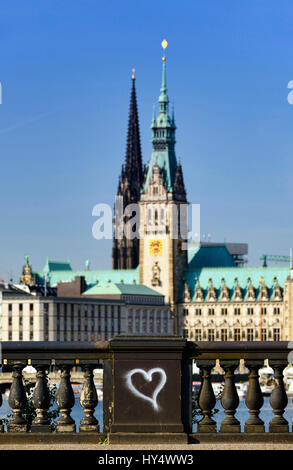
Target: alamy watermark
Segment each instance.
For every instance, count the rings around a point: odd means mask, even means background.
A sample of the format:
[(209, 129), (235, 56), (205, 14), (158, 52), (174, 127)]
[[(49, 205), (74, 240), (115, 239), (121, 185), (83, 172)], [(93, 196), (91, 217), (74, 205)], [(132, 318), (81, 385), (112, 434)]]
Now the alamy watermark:
[[(149, 203), (143, 212), (139, 204), (131, 204), (124, 206), (122, 196), (117, 196), (115, 200), (114, 211), (114, 215), (111, 207), (107, 204), (99, 203), (94, 206), (92, 212), (92, 216), (97, 218), (92, 227), (92, 233), (94, 238), (98, 240), (114, 238), (120, 240), (125, 237), (130, 240), (144, 238), (146, 234), (154, 234), (167, 235), (174, 239), (179, 239), (192, 242), (199, 242), (200, 238), (200, 204), (193, 204), (189, 205), (185, 203), (175, 204), (168, 206), (163, 203)], [(187, 249), (183, 245), (182, 249)], [(189, 225), (189, 218), (191, 223)]]

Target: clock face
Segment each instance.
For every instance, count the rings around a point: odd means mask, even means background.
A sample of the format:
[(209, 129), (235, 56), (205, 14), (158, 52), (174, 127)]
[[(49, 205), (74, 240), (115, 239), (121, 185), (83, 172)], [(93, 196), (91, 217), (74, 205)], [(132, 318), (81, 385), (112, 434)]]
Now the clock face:
[(162, 255), (163, 251), (163, 240), (159, 239), (151, 239), (149, 242), (149, 254), (152, 255)]

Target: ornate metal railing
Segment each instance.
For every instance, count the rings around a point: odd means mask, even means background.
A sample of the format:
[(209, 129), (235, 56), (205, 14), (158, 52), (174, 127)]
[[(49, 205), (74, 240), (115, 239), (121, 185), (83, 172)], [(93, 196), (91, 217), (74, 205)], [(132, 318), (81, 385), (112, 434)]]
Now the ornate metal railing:
[[(50, 433), (51, 429), (46, 413), (50, 404), (47, 375), (53, 363), (61, 372), (56, 402), (61, 413), (56, 425), (56, 434), (76, 433), (76, 424), (70, 415), (75, 402), (70, 376), (73, 367), (82, 367), (84, 378), (80, 399), (84, 414), (79, 426), (80, 433), (109, 433), (110, 442), (123, 442), (123, 436), (136, 434), (142, 442), (143, 436), (168, 436), (169, 442), (174, 437), (185, 442), (192, 433), (192, 362), (196, 362), (202, 376), (198, 402), (202, 416), (197, 425), (196, 436), (211, 435), (218, 431), (213, 415), (216, 400), (212, 385), (212, 370), (218, 360), (224, 372), (224, 387), (221, 397), (221, 403), (225, 411), (225, 417), (221, 423), (219, 434), (247, 435), (258, 434), (290, 434), (291, 426), (283, 416), (288, 400), (283, 379), (283, 370), (288, 364), (291, 343), (285, 342), (203, 342), (193, 343), (178, 337), (129, 337), (119, 336), (107, 342), (88, 343), (28, 342), (2, 342), (2, 364), (11, 368), (13, 377), (8, 401), (13, 414), (7, 426), (7, 433), (27, 433), (28, 426), (23, 414), (27, 399), (23, 382), (23, 370), (29, 363), (37, 370), (32, 402), (36, 410), (36, 416), (31, 427), (32, 433)], [(266, 359), (273, 369), (276, 385), (270, 396), (270, 402), (274, 415), (269, 424), (269, 433), (265, 433), (264, 423), (259, 416), (263, 401), (258, 372)], [(235, 372), (241, 359), (245, 361), (245, 365), (249, 372), (246, 402), (250, 415), (246, 422), (242, 434), (239, 420), (234, 416), (240, 403), (235, 383)], [(94, 415), (98, 400), (92, 372), (103, 361), (103, 424), (98, 422)], [(0, 422), (0, 431), (4, 431), (4, 426)]]

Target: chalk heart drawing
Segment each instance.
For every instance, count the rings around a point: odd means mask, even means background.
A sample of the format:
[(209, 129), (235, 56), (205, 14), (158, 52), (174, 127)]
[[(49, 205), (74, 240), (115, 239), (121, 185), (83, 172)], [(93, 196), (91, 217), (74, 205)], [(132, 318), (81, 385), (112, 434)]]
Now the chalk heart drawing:
[[(157, 402), (157, 398), (160, 392), (163, 388), (167, 380), (166, 372), (161, 368), (154, 368), (149, 370), (148, 372), (142, 369), (136, 368), (138, 369), (133, 369), (129, 371), (126, 375), (126, 381), (128, 389), (136, 396), (142, 399), (151, 403), (155, 411), (159, 411), (159, 407)], [(146, 395), (142, 393), (133, 385), (132, 380), (132, 376), (137, 373), (141, 374), (147, 382), (151, 382), (153, 380), (152, 377), (154, 373), (159, 373), (161, 377), (160, 381), (154, 391), (152, 397)]]

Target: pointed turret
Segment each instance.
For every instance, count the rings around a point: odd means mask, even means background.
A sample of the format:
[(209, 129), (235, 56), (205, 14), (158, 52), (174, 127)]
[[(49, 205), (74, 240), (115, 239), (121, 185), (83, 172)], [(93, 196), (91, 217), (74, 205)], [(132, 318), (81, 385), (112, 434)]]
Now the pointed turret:
[(135, 81), (134, 68), (133, 70), (131, 95), (129, 113), (127, 140), (125, 163), (125, 175), (128, 180), (130, 191), (131, 202), (137, 202), (137, 197), (139, 196), (143, 175), (142, 160), (140, 139), (139, 126), (139, 122), (136, 96)]
[(175, 197), (177, 200), (186, 201), (186, 192), (184, 183), (183, 174), (182, 168), (180, 160), (178, 162), (175, 179), (174, 189), (174, 193)]
[[(122, 167), (118, 185), (117, 195), (123, 197), (123, 211), (127, 205), (138, 203), (143, 180), (143, 170), (141, 149), (139, 127), (139, 123), (136, 94), (134, 69), (133, 68), (132, 81), (128, 125), (125, 163)], [(112, 254), (112, 263), (113, 269), (129, 269), (136, 268), (138, 264), (139, 239), (129, 240), (125, 238), (119, 240), (114, 238)]]

